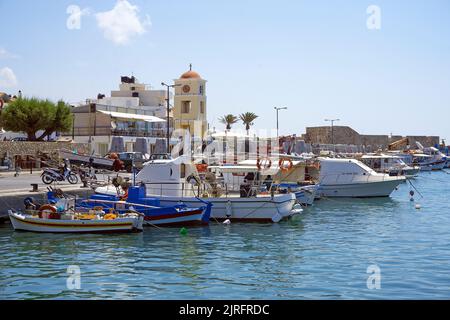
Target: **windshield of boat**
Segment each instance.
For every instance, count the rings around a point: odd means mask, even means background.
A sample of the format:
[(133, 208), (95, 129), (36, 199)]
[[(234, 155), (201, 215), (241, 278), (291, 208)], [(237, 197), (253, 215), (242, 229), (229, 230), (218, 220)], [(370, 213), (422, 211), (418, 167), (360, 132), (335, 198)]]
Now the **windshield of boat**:
[(355, 162), (355, 164), (356, 164), (366, 172), (375, 173), (375, 171), (371, 168), (365, 164), (359, 161)]

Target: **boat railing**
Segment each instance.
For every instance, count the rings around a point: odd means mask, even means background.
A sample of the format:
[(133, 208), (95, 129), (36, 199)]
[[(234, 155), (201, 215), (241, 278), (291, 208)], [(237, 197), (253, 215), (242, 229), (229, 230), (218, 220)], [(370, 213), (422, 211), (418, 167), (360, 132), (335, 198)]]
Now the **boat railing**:
[[(210, 197), (215, 195), (219, 195), (224, 198), (235, 197), (236, 194), (240, 193), (243, 189), (236, 189), (236, 185), (231, 185), (227, 183), (218, 183), (216, 188), (209, 183), (203, 181), (199, 184), (194, 185), (187, 182), (183, 182), (175, 184), (171, 183), (159, 182), (156, 185), (146, 184), (151, 186), (146, 188), (150, 190), (149, 196), (154, 196), (158, 197), (166, 196), (171, 193), (175, 194), (182, 199), (184, 198), (201, 197), (206, 194)], [(255, 197), (264, 192), (270, 193), (268, 192), (272, 191), (266, 188), (263, 190), (265, 183), (255, 181), (247, 184), (245, 197)], [(279, 193), (274, 188), (273, 193)]]

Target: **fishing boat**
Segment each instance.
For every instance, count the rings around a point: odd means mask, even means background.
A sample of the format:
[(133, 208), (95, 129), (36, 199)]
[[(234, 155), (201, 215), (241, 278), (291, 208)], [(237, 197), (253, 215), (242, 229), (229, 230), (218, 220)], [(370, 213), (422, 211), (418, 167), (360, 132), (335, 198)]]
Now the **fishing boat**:
[(190, 208), (181, 202), (171, 206), (161, 206), (160, 200), (155, 197), (146, 197), (145, 185), (129, 187), (128, 194), (126, 199), (118, 195), (113, 195), (97, 194), (93, 195), (87, 199), (82, 199), (77, 201), (77, 206), (87, 208), (97, 207), (99, 206), (107, 210), (112, 210), (119, 212), (130, 210), (141, 212), (144, 216), (144, 226), (167, 227), (192, 226), (201, 226), (208, 225), (210, 219), (212, 204), (201, 199), (198, 199), (200, 206)]
[(412, 156), (413, 160), (412, 164), (420, 166), (420, 170), (423, 171), (438, 171), (444, 169), (448, 160), (444, 157), (443, 159), (441, 156), (437, 155), (433, 155), (421, 153), (413, 153)]
[(133, 211), (129, 211), (120, 214), (113, 212), (107, 213), (100, 208), (95, 208), (88, 210), (75, 210), (73, 200), (61, 199), (57, 202), (52, 202), (41, 206), (36, 210), (26, 209), (24, 213), (10, 209), (8, 213), (13, 227), (16, 230), (47, 233), (117, 233), (140, 232), (143, 230), (143, 214)]
[(447, 157), (438, 149), (433, 147), (429, 147), (425, 148), (420, 142), (416, 142), (417, 146), (418, 146), (420, 151), (416, 152), (413, 152), (412, 156), (413, 162), (419, 165), (422, 171), (438, 171), (444, 169), (447, 165)]
[(282, 183), (278, 184), (274, 184), (273, 187), (277, 189), (281, 192), (290, 192), (294, 193), (298, 202), (302, 205), (307, 206), (311, 206), (318, 197), (318, 191), (320, 186), (315, 184), (307, 185), (301, 185), (294, 183)]
[[(226, 185), (222, 183), (221, 179), (211, 172), (202, 170), (202, 174), (200, 175), (195, 164), (191, 162), (189, 157), (182, 156), (174, 159), (162, 159), (152, 160), (144, 164), (143, 168), (136, 177), (136, 181), (146, 185), (146, 196), (158, 198), (162, 206), (174, 206), (181, 202), (190, 207), (197, 207), (206, 201), (212, 204), (211, 213), (211, 218), (217, 220), (225, 220), (251, 222), (279, 222), (301, 212), (300, 208), (294, 207), (296, 201), (295, 194), (272, 194), (264, 192), (253, 186), (247, 185), (240, 190), (233, 190)], [(95, 189), (97, 194), (110, 194), (116, 191), (110, 186)]]
[(378, 173), (363, 163), (355, 159), (319, 158), (320, 167), (318, 179), (320, 185), (318, 194), (323, 197), (359, 197), (363, 198), (368, 197), (387, 197), (402, 183), (406, 181), (405, 176), (389, 176), (388, 174)]

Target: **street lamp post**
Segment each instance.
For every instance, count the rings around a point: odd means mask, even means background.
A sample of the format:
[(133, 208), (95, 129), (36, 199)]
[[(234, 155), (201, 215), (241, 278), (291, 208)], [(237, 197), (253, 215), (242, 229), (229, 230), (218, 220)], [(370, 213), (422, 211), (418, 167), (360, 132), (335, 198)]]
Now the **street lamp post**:
[(161, 85), (167, 87), (167, 100), (166, 98), (167, 104), (167, 137), (166, 135), (167, 143), (167, 147), (166, 151), (168, 155), (170, 152), (170, 132), (169, 128), (170, 126), (169, 122), (170, 124), (169, 118), (170, 120), (170, 88), (173, 88), (181, 85), (178, 84), (170, 85), (163, 83), (162, 81)]
[(330, 122), (331, 122), (331, 144), (334, 145), (334, 122), (340, 121), (340, 119), (325, 119), (325, 121)]
[(276, 111), (276, 116), (277, 132), (277, 140), (279, 136), (279, 119), (278, 114), (279, 110), (287, 110), (287, 107), (274, 107), (274, 108)]

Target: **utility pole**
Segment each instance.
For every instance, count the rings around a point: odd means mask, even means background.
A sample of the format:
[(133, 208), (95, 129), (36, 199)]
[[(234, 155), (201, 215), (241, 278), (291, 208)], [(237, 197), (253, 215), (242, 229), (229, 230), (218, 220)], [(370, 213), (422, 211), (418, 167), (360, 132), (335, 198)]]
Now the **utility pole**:
[(279, 110), (287, 110), (287, 107), (274, 107), (274, 108), (276, 111), (276, 117), (277, 133), (277, 140), (279, 136), (279, 118), (278, 114)]
[(161, 85), (166, 87), (167, 89), (167, 96), (166, 100), (167, 104), (167, 121), (166, 123), (167, 127), (167, 131), (166, 140), (167, 138), (166, 147), (166, 151), (168, 155), (170, 152), (170, 129), (169, 131), (170, 123), (170, 88), (175, 88), (173, 87), (181, 86), (176, 84), (172, 85), (164, 84), (166, 83), (162, 82)]

